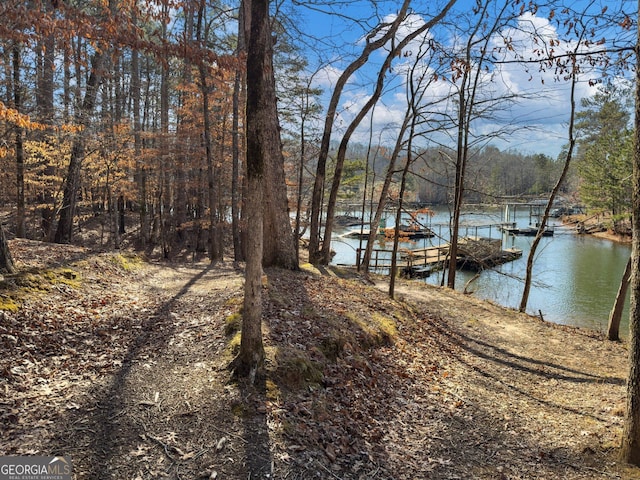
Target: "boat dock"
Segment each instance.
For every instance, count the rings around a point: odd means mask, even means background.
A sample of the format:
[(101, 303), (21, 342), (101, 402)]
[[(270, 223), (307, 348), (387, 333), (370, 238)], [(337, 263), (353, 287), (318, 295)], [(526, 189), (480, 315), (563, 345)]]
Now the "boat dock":
[[(515, 248), (502, 249), (500, 240), (481, 238), (461, 238), (458, 243), (457, 266), (461, 269), (475, 271), (479, 271), (497, 266), (517, 259), (522, 256), (522, 250)], [(415, 249), (404, 249), (398, 252), (399, 256), (397, 263), (397, 267), (401, 275), (408, 278), (427, 278), (432, 272), (444, 269), (449, 261), (449, 243), (441, 245)], [(374, 270), (383, 270), (391, 268), (391, 256), (393, 251), (389, 249), (373, 249), (370, 264), (370, 268)], [(357, 248), (356, 255), (356, 268), (360, 267), (363, 251)]]

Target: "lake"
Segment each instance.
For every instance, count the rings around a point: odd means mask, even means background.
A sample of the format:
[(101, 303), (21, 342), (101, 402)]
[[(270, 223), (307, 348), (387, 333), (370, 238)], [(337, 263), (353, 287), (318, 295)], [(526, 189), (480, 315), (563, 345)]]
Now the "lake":
[[(543, 238), (538, 247), (533, 272), (533, 281), (526, 312), (536, 315), (542, 314), (544, 319), (556, 323), (586, 327), (600, 331), (606, 331), (609, 313), (614, 301), (631, 250), (631, 246), (585, 235), (577, 235), (572, 227), (565, 227), (552, 220), (555, 235)], [(518, 308), (521, 299), (527, 259), (533, 237), (505, 235), (495, 225), (503, 221), (506, 212), (501, 208), (465, 211), (461, 217), (460, 235), (502, 238), (504, 247), (515, 247), (524, 251), (521, 258), (492, 270), (485, 270), (468, 288), (479, 298), (490, 300), (507, 307)], [(438, 235), (434, 238), (401, 244), (403, 248), (418, 248), (448, 242), (448, 211), (443, 208), (437, 208), (433, 217), (419, 216), (420, 222), (429, 226)], [(359, 239), (336, 236), (345, 233), (347, 229), (338, 231), (332, 242), (332, 247), (336, 254), (331, 263), (354, 265)], [(518, 207), (515, 212), (511, 211), (509, 221), (515, 221), (520, 229), (536, 221), (530, 208)], [(456, 276), (456, 290), (462, 290), (475, 273), (459, 271)], [(414, 280), (440, 285), (444, 272), (437, 272), (423, 280)], [(628, 305), (626, 306), (620, 335), (626, 336), (628, 329)], [(392, 226), (393, 215), (388, 214), (387, 226)], [(391, 240), (383, 248), (391, 248)]]

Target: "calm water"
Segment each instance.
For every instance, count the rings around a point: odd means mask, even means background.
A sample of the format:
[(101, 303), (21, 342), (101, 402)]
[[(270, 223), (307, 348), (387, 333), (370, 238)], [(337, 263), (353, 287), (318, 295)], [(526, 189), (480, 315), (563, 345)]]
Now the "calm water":
[[(540, 311), (546, 320), (562, 324), (582, 326), (606, 332), (608, 318), (625, 266), (630, 254), (630, 246), (586, 236), (575, 235), (573, 229), (557, 225), (554, 236), (543, 238), (538, 248), (534, 267), (533, 284), (530, 293), (527, 312), (538, 316)], [(468, 288), (479, 298), (488, 299), (508, 307), (517, 308), (521, 299), (526, 266), (526, 260), (533, 237), (505, 236), (494, 226), (490, 228), (485, 225), (501, 222), (504, 214), (501, 210), (468, 212), (461, 217), (461, 235), (503, 238), (504, 247), (514, 246), (523, 250), (522, 258), (499, 267), (494, 271), (484, 271)], [(355, 250), (360, 242), (356, 239), (340, 237), (333, 240), (332, 247), (336, 252), (333, 264), (355, 264)], [(448, 212), (440, 211), (430, 221), (432, 229), (444, 238), (422, 240), (413, 244), (403, 244), (402, 247), (415, 248), (442, 243), (448, 241)], [(520, 227), (527, 226), (531, 218), (529, 210), (521, 207), (516, 212), (515, 220)], [(457, 276), (456, 289), (461, 290), (474, 273), (458, 272)], [(438, 272), (423, 281), (433, 284), (440, 284), (443, 273)], [(627, 330), (628, 307), (626, 308), (620, 333), (624, 336)], [(422, 222), (429, 223), (426, 217), (421, 217)], [(391, 241), (384, 248), (391, 248)], [(387, 222), (391, 226), (391, 215)]]

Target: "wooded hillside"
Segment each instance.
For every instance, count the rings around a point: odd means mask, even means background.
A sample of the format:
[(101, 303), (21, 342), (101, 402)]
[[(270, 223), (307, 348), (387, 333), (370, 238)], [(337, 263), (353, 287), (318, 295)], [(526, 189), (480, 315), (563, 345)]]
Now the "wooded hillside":
[(406, 283), (398, 286), (402, 299), (392, 302), (384, 292), (358, 278), (342, 279), (338, 270), (325, 275), (307, 265), (301, 272), (269, 269), (264, 282), (266, 377), (254, 387), (230, 382), (227, 365), (238, 347), (243, 276), (229, 262), (212, 267), (207, 263), (172, 264), (149, 262), (140, 257), (113, 253), (94, 253), (76, 246), (44, 246), (39, 242), (20, 240), (10, 242), (21, 274), (3, 279), (0, 345), (4, 353), (0, 361), (0, 455), (70, 455), (76, 479), (117, 478), (217, 479), (276, 478), (404, 479), (501, 478), (534, 480), (639, 479), (640, 472), (615, 461), (624, 412), (625, 347), (587, 331), (554, 325), (441, 288)]

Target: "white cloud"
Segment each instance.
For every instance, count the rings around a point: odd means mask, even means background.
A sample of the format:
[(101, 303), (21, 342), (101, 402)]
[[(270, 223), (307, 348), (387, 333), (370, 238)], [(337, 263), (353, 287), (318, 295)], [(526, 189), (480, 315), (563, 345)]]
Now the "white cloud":
[(320, 69), (314, 76), (314, 81), (313, 83), (314, 87), (318, 87), (329, 90), (333, 90), (336, 83), (343, 71), (332, 65), (327, 65)]
[[(556, 157), (567, 140), (567, 127), (570, 109), (570, 82), (554, 68), (543, 69), (536, 63), (518, 63), (517, 60), (537, 58), (545, 43), (557, 51), (572, 51), (576, 44), (559, 44), (554, 26), (546, 18), (527, 13), (517, 19), (517, 24), (491, 39), (490, 46), (495, 61), (488, 64), (489, 70), (481, 75), (482, 85), (479, 91), (480, 98), (500, 99), (509, 96), (520, 96), (520, 100), (506, 103), (494, 113), (493, 118), (476, 122), (473, 126), (475, 135), (491, 134), (504, 129), (512, 131), (509, 135), (490, 142), (501, 149), (515, 148), (530, 153), (542, 153)], [(393, 143), (406, 111), (406, 75), (425, 39), (430, 39), (433, 32), (426, 32), (422, 38), (417, 40), (405, 50), (411, 55), (395, 60), (392, 72), (387, 73), (386, 93), (367, 119), (363, 120), (352, 141), (367, 142), (372, 127), (374, 131), (373, 137)], [(336, 139), (370, 97), (381, 60), (388, 52), (381, 53), (370, 60), (370, 65), (354, 75), (342, 96), (336, 123)], [(429, 83), (423, 100), (432, 102), (450, 97), (452, 93), (451, 72), (441, 73), (441, 80)], [(330, 93), (342, 71), (334, 65), (323, 68), (315, 77), (316, 83)], [(423, 17), (413, 14), (400, 26), (396, 41), (425, 24)], [(582, 98), (593, 95), (595, 88), (586, 81), (592, 73), (580, 74), (576, 90), (576, 103)], [(432, 107), (433, 111), (455, 115), (455, 103), (450, 99)], [(465, 39), (448, 33), (451, 44), (444, 47), (452, 50)], [(433, 74), (433, 68), (426, 64), (416, 69), (417, 73)], [(503, 38), (508, 38), (515, 49), (509, 49)], [(393, 21), (395, 15), (388, 15), (384, 21)], [(539, 37), (537, 42), (533, 40), (533, 32)]]

